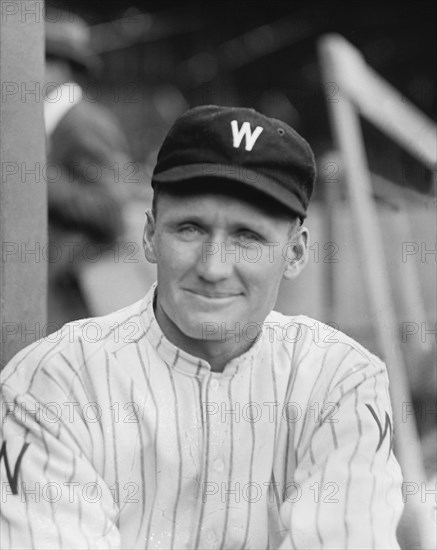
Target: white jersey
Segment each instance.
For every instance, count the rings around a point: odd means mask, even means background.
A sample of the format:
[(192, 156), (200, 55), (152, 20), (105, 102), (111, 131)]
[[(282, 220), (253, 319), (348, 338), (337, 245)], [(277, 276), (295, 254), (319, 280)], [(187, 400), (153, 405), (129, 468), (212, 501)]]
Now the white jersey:
[(207, 548), (398, 548), (395, 533), (402, 510), (401, 471), (391, 449), (391, 416), (386, 369), (382, 362), (346, 335), (305, 316), (288, 317), (273, 311), (267, 318), (261, 335), (247, 352), (229, 362), (222, 373), (212, 372), (208, 363), (177, 348), (165, 338), (153, 313), (155, 284), (143, 300), (108, 316), (73, 323), (20, 351), (2, 372), (2, 548), (136, 548), (140, 549)]

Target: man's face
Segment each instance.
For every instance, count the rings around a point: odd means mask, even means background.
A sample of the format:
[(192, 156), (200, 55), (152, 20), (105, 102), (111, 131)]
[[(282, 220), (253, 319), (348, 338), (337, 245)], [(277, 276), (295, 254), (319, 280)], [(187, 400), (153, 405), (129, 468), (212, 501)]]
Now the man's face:
[(260, 326), (275, 304), (281, 279), (295, 277), (305, 263), (307, 234), (303, 227), (290, 234), (290, 218), (279, 217), (239, 198), (226, 195), (209, 194), (178, 196), (164, 194), (159, 196), (156, 221), (150, 213), (145, 235), (146, 257), (157, 264), (158, 292), (156, 308), (158, 320), (160, 315), (170, 319), (173, 330), (180, 331), (178, 336), (199, 340), (223, 339), (226, 331), (245, 331), (253, 335), (256, 326)]

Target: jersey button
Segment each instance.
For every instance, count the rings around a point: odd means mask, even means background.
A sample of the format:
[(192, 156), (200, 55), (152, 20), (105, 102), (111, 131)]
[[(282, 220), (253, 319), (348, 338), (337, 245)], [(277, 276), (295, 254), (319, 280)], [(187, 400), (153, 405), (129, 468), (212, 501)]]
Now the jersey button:
[(222, 473), (224, 471), (224, 467), (225, 467), (224, 463), (221, 459), (217, 459), (214, 463), (213, 468), (214, 466), (214, 470), (218, 473)]
[(213, 391), (219, 390), (218, 389), (220, 385), (218, 380), (214, 378), (213, 378), (210, 383), (210, 386)]

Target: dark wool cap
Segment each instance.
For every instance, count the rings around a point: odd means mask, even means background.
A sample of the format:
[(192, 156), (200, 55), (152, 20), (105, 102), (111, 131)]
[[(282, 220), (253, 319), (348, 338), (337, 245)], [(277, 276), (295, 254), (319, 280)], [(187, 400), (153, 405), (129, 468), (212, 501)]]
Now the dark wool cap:
[(152, 179), (152, 186), (162, 183), (170, 184), (190, 180), (199, 181), (199, 186), (208, 185), (209, 178), (219, 178), (238, 182), (271, 197), (302, 218), (306, 217), (306, 212), (314, 187), (316, 175), (316, 166), (313, 152), (306, 140), (284, 122), (264, 116), (253, 109), (224, 107), (210, 105), (193, 108), (187, 111), (175, 121), (161, 147)]

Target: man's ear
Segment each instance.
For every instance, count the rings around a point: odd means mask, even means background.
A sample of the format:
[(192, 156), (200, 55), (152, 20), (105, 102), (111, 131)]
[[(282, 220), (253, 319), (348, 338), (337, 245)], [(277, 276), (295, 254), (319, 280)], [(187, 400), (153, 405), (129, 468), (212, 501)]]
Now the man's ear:
[(302, 226), (293, 236), (287, 245), (287, 250), (284, 256), (287, 262), (283, 276), (286, 279), (290, 280), (296, 278), (307, 264), (308, 258), (309, 232), (306, 227)]
[(156, 226), (156, 222), (152, 212), (149, 208), (146, 212), (146, 222), (144, 230), (143, 239), (143, 247), (145, 254), (146, 259), (151, 263), (157, 263), (154, 245), (154, 238)]

